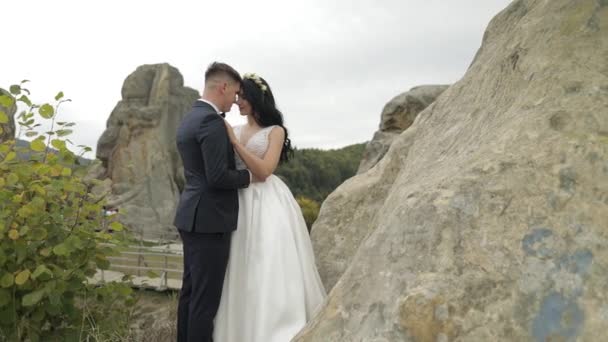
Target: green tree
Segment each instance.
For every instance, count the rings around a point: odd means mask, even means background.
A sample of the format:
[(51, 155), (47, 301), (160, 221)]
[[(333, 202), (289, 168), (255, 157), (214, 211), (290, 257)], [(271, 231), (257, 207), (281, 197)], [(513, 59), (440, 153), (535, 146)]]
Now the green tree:
[(319, 203), (322, 203), (328, 195), (347, 179), (355, 175), (359, 165), (365, 147), (365, 143), (348, 146), (340, 149), (329, 150), (311, 149), (295, 149), (293, 158), (288, 162), (280, 165), (277, 169), (276, 174), (283, 179), (293, 193), (296, 198), (300, 196), (306, 197)]
[[(108, 256), (116, 253), (116, 245), (122, 245), (128, 236), (119, 223), (112, 223), (113, 234), (100, 230), (103, 218), (102, 212), (103, 200), (92, 195), (93, 183), (85, 181), (86, 169), (79, 164), (77, 155), (70, 150), (71, 143), (67, 138), (72, 132), (75, 123), (58, 121), (57, 110), (66, 100), (60, 91), (53, 102), (36, 105), (29, 98), (30, 92), (24, 86), (27, 81), (10, 87), (11, 96), (5, 94), (0, 97), (0, 105), (9, 108), (15, 103), (26, 108), (17, 117), (20, 133), (33, 140), (25, 147), (18, 147), (13, 139), (0, 144), (0, 340), (19, 341), (79, 341), (94, 333), (99, 336), (100, 323), (109, 318), (107, 308), (111, 308), (115, 325), (125, 324), (116, 317), (134, 303), (133, 293), (127, 283), (112, 283), (97, 287), (87, 282), (99, 268), (106, 269), (109, 265)], [(38, 132), (40, 120), (48, 121), (51, 130), (43, 133)], [(7, 122), (7, 114), (0, 111), (0, 122)], [(89, 151), (90, 147), (80, 146), (82, 153)], [(21, 159), (18, 155), (28, 156)]]

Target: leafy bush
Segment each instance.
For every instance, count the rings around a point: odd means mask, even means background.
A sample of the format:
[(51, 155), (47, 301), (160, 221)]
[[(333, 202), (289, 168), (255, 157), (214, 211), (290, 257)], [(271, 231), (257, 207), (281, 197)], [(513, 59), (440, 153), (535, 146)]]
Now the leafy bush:
[(307, 226), (309, 231), (312, 227), (313, 224), (317, 218), (319, 213), (320, 208), (319, 203), (313, 200), (303, 196), (301, 196), (296, 198), (296, 202), (297, 201), (301, 209)]
[[(10, 108), (15, 102), (26, 109), (17, 116), (19, 132), (32, 140), (27, 147), (19, 147), (11, 140), (0, 143), (0, 340), (21, 341), (63, 341), (82, 340), (93, 334), (98, 337), (104, 320), (111, 319), (115, 325), (126, 324), (118, 318), (134, 303), (133, 292), (126, 282), (94, 286), (87, 281), (99, 269), (107, 269), (109, 265), (107, 257), (116, 253), (116, 245), (122, 245), (127, 236), (120, 223), (112, 223), (111, 228), (115, 233), (110, 234), (102, 229), (104, 216), (102, 212), (103, 200), (92, 195), (93, 183), (85, 181), (86, 169), (79, 164), (77, 155), (67, 147), (73, 145), (67, 138), (72, 132), (75, 123), (57, 121), (57, 110), (65, 100), (62, 92), (58, 93), (53, 103), (33, 104), (29, 98), (30, 92), (23, 86), (27, 81), (10, 87), (11, 96), (4, 94), (0, 96), (0, 106)], [(43, 126), (38, 122), (41, 118), (50, 124), (50, 130), (41, 134), (36, 130)], [(8, 122), (7, 113), (0, 112), (0, 124)], [(80, 146), (82, 153), (90, 151), (90, 147)], [(24, 154), (27, 158), (16, 158)]]

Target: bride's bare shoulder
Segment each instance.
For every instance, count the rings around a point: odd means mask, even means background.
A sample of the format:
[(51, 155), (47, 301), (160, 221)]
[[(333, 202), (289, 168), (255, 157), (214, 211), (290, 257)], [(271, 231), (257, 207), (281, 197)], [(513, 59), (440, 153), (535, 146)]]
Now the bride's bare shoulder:
[(276, 140), (274, 139), (281, 140), (285, 139), (285, 131), (281, 126), (275, 125), (270, 129), (270, 140)]

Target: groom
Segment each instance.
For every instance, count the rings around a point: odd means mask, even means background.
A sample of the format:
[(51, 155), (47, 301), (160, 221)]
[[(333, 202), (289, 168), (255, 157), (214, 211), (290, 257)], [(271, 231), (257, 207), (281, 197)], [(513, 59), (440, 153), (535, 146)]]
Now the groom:
[(177, 146), (183, 162), (186, 183), (179, 202), (174, 223), (178, 229), (183, 242), (184, 262), (183, 282), (178, 305), (178, 342), (205, 342), (212, 341), (213, 321), (218, 309), (229, 255), (231, 232), (236, 229), (238, 214), (238, 198), (237, 189), (247, 187), (253, 178), (248, 170), (235, 170), (234, 150), (229, 140), (221, 113), (229, 111), (240, 89), (242, 80), (237, 71), (227, 64), (215, 62), (210, 65), (205, 74), (205, 84), (202, 97), (194, 105), (192, 109), (183, 119), (177, 131)]

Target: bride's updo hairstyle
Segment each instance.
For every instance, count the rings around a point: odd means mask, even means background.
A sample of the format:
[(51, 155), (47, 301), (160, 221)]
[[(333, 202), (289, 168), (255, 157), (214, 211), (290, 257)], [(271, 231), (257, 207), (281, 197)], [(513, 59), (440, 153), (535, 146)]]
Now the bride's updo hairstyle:
[(276, 106), (275, 100), (270, 87), (264, 79), (255, 74), (248, 73), (243, 75), (243, 80), (241, 90), (241, 96), (250, 103), (252, 110), (252, 115), (257, 124), (263, 127), (267, 127), (277, 125), (283, 128), (285, 132), (285, 139), (281, 153), (280, 162), (286, 162), (293, 154), (293, 150), (290, 139), (288, 137), (288, 132), (284, 125), (283, 115)]

